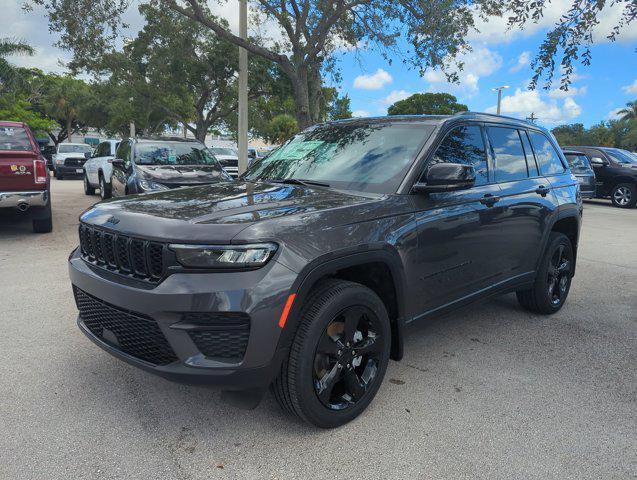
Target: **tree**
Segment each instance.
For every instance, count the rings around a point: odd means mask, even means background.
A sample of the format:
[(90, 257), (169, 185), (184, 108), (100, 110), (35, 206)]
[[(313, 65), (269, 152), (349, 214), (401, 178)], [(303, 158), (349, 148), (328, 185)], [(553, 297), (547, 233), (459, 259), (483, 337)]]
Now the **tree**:
[(555, 136), (559, 144), (564, 146), (571, 145), (594, 145), (621, 148), (626, 148), (630, 150), (637, 150), (637, 119), (630, 119), (626, 120), (615, 120), (600, 122), (587, 129), (581, 124), (562, 125), (554, 128), (552, 132)]
[(13, 55), (32, 55), (36, 52), (32, 47), (25, 43), (20, 41), (4, 38), (0, 39), (0, 92), (4, 91), (8, 91), (17, 86), (16, 83), (20, 82), (20, 78), (15, 67), (11, 63), (6, 60), (6, 57)]
[(298, 125), (295, 118), (293, 116), (286, 114), (282, 114), (275, 117), (269, 122), (268, 131), (266, 138), (269, 142), (276, 144), (282, 144), (298, 132)]
[(60, 130), (56, 136), (50, 132), (49, 135), (56, 145), (67, 139), (68, 143), (72, 141), (72, 135), (87, 128), (87, 123), (85, 117), (85, 106), (90, 102), (92, 97), (89, 86), (83, 81), (67, 76), (49, 75), (45, 82), (45, 91), (41, 100), (44, 107), (44, 111), (48, 117), (55, 120), (59, 124)]
[(637, 100), (635, 101), (627, 102), (626, 107), (618, 111), (618, 114), (621, 115), (621, 119), (624, 120), (637, 119)]
[[(468, 33), (475, 29), (475, 18), (508, 14), (511, 28), (524, 26), (530, 21), (538, 21), (550, 1), (522, 0), (456, 0), (440, 1), (420, 0), (366, 0), (304, 1), (250, 0), (253, 20), (257, 25), (265, 23), (278, 25), (282, 39), (268, 42), (266, 38), (242, 39), (210, 13), (204, 0), (145, 0), (162, 9), (169, 9), (205, 26), (222, 39), (244, 48), (251, 54), (276, 63), (292, 83), (295, 105), (295, 114), (299, 127), (303, 128), (318, 121), (324, 74), (334, 72), (333, 53), (342, 48), (357, 49), (362, 43), (378, 48), (389, 62), (396, 59), (423, 72), (431, 68), (441, 68), (450, 80), (458, 80), (457, 70), (463, 67), (455, 58), (469, 48)], [(47, 10), (52, 30), (61, 34), (60, 46), (73, 51), (75, 58), (88, 58), (97, 56), (109, 46), (118, 34), (129, 0), (25, 0), (43, 6)], [(590, 63), (590, 46), (593, 42), (592, 31), (604, 11), (616, 5), (624, 5), (623, 15), (608, 37), (615, 40), (622, 30), (637, 17), (634, 0), (586, 2), (571, 0), (573, 5), (557, 26), (548, 35), (534, 64), (535, 72), (532, 87), (543, 73), (547, 73), (549, 87), (555, 66), (554, 58), (562, 52), (563, 87), (567, 88), (573, 73), (573, 63), (580, 55), (584, 64)], [(408, 49), (398, 49), (403, 44), (409, 45)]]
[(23, 122), (27, 124), (36, 136), (46, 135), (51, 131), (57, 127), (57, 123), (50, 119), (44, 117), (35, 110), (29, 100), (24, 95), (8, 94), (2, 94), (0, 97), (0, 118), (4, 120)]
[(395, 103), (388, 108), (388, 115), (420, 115), (424, 114), (431, 115), (452, 115), (461, 111), (469, 111), (466, 105), (458, 103), (456, 97), (447, 93), (418, 93)]
[(330, 87), (324, 87), (324, 97), (326, 101), (326, 119), (331, 120), (338, 120), (352, 118), (352, 113), (350, 103), (350, 99), (348, 95), (340, 97), (336, 88)]

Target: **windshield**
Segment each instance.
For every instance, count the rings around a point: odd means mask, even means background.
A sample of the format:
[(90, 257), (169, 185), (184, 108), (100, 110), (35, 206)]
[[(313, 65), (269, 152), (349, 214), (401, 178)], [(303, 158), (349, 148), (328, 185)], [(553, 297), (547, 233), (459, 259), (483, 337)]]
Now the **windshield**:
[(89, 153), (93, 151), (90, 145), (76, 144), (60, 144), (58, 149), (58, 153)]
[(140, 165), (211, 165), (218, 166), (218, 162), (206, 147), (198, 143), (184, 142), (161, 142), (153, 143), (149, 142), (147, 143), (138, 143), (135, 148), (135, 162)]
[(295, 136), (287, 143), (265, 158), (256, 160), (243, 178), (251, 181), (286, 180), (295, 179), (323, 183), (336, 188), (377, 193), (394, 193), (403, 179), (416, 154), (433, 130), (433, 126), (420, 123), (355, 123), (330, 124), (310, 129)]
[(565, 153), (565, 156), (570, 166), (572, 172), (577, 173), (588, 173), (590, 170), (590, 165), (586, 156), (582, 154)]
[(5, 126), (0, 128), (0, 150), (19, 151), (30, 151), (33, 149), (28, 135), (25, 129), (21, 127)]
[(617, 162), (623, 164), (637, 164), (637, 157), (633, 156), (630, 152), (620, 149), (607, 149), (606, 152), (609, 155)]
[(216, 155), (237, 156), (238, 155), (237, 151), (231, 148), (219, 147), (214, 147), (210, 149), (214, 155)]

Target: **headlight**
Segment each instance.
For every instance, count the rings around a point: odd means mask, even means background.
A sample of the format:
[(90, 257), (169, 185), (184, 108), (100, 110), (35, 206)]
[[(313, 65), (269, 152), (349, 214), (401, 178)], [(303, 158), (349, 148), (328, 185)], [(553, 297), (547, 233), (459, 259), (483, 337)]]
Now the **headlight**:
[(266, 243), (262, 244), (242, 245), (231, 246), (171, 244), (169, 247), (175, 252), (180, 264), (186, 267), (203, 268), (251, 268), (264, 266), (277, 250), (277, 245), (272, 243)]
[(55, 158), (55, 163), (59, 165), (65, 164), (64, 163), (64, 158)]
[(145, 191), (151, 191), (166, 190), (169, 188), (168, 187), (150, 180), (143, 180), (143, 179), (138, 181), (138, 183), (141, 189)]

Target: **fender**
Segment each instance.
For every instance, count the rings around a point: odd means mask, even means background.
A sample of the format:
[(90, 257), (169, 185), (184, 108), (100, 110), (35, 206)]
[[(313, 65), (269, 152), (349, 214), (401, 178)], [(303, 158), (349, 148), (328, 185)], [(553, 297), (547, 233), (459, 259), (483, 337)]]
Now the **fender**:
[(336, 257), (334, 252), (321, 256), (314, 260), (304, 267), (291, 287), (290, 292), (296, 294), (295, 300), (289, 313), (287, 322), (279, 340), (277, 350), (290, 348), (300, 322), (300, 314), (308, 295), (317, 281), (341, 269), (372, 262), (382, 263), (388, 266), (393, 277), (398, 309), (396, 321), (392, 323), (392, 340), (391, 359), (400, 360), (403, 354), (403, 340), (405, 320), (405, 277), (403, 265), (400, 257), (396, 250), (390, 244), (379, 244), (377, 245), (366, 245), (367, 250), (361, 252), (360, 247), (337, 252)]
[[(558, 207), (554, 212), (546, 229), (543, 234), (541, 248), (540, 252), (545, 252), (550, 234), (557, 222), (566, 218), (575, 218), (577, 225), (577, 236), (579, 242), (579, 234), (581, 226), (581, 214), (578, 206), (569, 204), (565, 204)], [(536, 273), (539, 269), (540, 263), (544, 257), (542, 253), (538, 259), (535, 269)], [(575, 254), (573, 265), (573, 274), (574, 276), (577, 260), (577, 255)], [(572, 246), (576, 254), (577, 251), (577, 244)]]

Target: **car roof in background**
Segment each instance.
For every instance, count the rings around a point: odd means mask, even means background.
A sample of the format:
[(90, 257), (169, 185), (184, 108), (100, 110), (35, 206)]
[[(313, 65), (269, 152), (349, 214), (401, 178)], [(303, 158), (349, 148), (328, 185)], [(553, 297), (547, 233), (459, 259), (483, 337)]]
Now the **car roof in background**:
[(173, 143), (177, 142), (184, 143), (192, 143), (201, 144), (203, 143), (195, 139), (186, 139), (179, 137), (143, 137), (139, 138), (135, 138), (134, 141), (138, 143), (161, 143), (159, 142), (168, 143)]
[(567, 154), (574, 155), (584, 155), (584, 153), (582, 151), (576, 150), (569, 148), (563, 148), (562, 150), (565, 155)]

